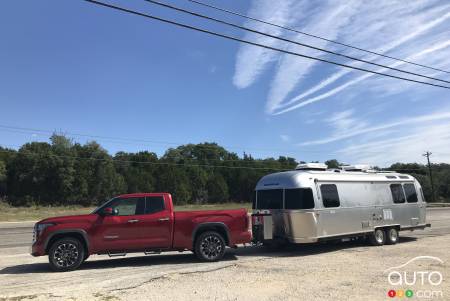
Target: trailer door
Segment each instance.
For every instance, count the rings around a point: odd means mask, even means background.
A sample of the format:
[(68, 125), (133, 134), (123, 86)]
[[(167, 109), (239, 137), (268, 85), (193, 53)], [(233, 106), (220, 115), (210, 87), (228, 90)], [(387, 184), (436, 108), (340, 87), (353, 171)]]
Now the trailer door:
[(319, 216), (319, 236), (329, 236), (338, 235), (346, 232), (346, 222), (345, 211), (341, 210), (340, 205), (340, 200), (338, 190), (336, 184), (326, 183), (318, 183), (320, 195), (320, 199), (322, 200), (323, 211), (322, 209)]
[(408, 208), (408, 211), (410, 215), (410, 222), (411, 226), (415, 226), (419, 224), (420, 222), (420, 208), (419, 208), (422, 204), (423, 203), (418, 204), (418, 197), (416, 189), (414, 184), (412, 183), (404, 183), (403, 186), (404, 191)]

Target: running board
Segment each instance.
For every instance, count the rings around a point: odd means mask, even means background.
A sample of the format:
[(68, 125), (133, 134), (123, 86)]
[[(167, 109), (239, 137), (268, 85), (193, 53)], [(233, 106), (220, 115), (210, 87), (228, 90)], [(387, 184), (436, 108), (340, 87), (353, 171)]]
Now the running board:
[(161, 251), (147, 251), (149, 252), (144, 252), (145, 255), (152, 255), (161, 254)]
[(128, 254), (126, 253), (107, 253), (109, 257), (116, 257), (125, 256)]

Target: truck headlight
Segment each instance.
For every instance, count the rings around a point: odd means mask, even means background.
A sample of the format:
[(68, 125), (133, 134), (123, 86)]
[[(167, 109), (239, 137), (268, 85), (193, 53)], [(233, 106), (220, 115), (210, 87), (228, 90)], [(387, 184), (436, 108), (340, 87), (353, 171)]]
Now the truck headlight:
[(47, 227), (55, 225), (56, 224), (50, 223), (44, 223), (40, 224), (35, 224), (33, 234), (33, 242), (35, 242), (39, 236)]

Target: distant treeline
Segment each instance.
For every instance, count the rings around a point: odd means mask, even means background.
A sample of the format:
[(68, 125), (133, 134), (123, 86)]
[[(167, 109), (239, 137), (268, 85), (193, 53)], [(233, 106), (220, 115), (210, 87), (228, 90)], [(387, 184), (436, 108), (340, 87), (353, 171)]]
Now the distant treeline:
[[(298, 162), (293, 158), (280, 156), (279, 158), (254, 159), (251, 155), (245, 154), (241, 157), (214, 143), (190, 144), (168, 149), (164, 155), (159, 157), (154, 153), (146, 151), (134, 153), (119, 152), (112, 156), (96, 142), (89, 142), (84, 145), (77, 143), (62, 135), (51, 136), (50, 143), (34, 142), (23, 145), (18, 151), (0, 147), (0, 197), (14, 206), (33, 205), (96, 205), (115, 195), (136, 192), (172, 192), (176, 204), (196, 203), (243, 202), (251, 201), (256, 182), (264, 175), (276, 171), (294, 169)], [(433, 164), (433, 173), (438, 202), (450, 200), (450, 164)], [(420, 164), (406, 164), (396, 163), (389, 168), (411, 174), (417, 178), (423, 186), (426, 199), (431, 202), (431, 191), (427, 167)], [(331, 167), (338, 167), (339, 161), (330, 160), (326, 162)]]

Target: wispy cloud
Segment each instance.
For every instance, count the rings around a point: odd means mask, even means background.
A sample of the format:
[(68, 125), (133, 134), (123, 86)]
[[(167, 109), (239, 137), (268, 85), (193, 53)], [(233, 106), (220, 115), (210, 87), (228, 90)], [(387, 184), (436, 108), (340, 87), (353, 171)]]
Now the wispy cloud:
[[(299, 58), (289, 55), (282, 55), (274, 77), (272, 81), (270, 90), (266, 106), (266, 112), (271, 113), (278, 109), (281, 103), (298, 84), (311, 72), (317, 61)], [(329, 5), (324, 7), (318, 12), (309, 18), (310, 22), (303, 28), (307, 32), (312, 32), (318, 35), (327, 35), (328, 38), (333, 39), (337, 37), (339, 30), (347, 24), (359, 5), (359, 2), (342, 2), (338, 5)], [(297, 45), (291, 44), (288, 48), (289, 51), (300, 51), (304, 54), (314, 56), (322, 56), (324, 55), (316, 52), (318, 51), (307, 48), (300, 49)], [(313, 43), (317, 47), (326, 48), (329, 42), (320, 40)], [(289, 37), (294, 40), (300, 41), (304, 40), (304, 36), (299, 34)]]
[(347, 147), (342, 148), (337, 152), (346, 158), (351, 158), (352, 162), (369, 162), (376, 165), (383, 166), (388, 166), (397, 162), (424, 162), (422, 155), (426, 150), (438, 150), (433, 152), (433, 160), (436, 162), (448, 162), (450, 158), (450, 151), (441, 151), (444, 150), (450, 150), (450, 123), (446, 120), (441, 120), (441, 122), (428, 124), (418, 124), (417, 126), (403, 130), (393, 138), (383, 140), (375, 138), (370, 140), (365, 143), (357, 143)]
[[(450, 18), (450, 5), (435, 0), (427, 1), (406, 2), (379, 1), (375, 3), (355, 1), (338, 2), (334, 1), (323, 1), (313, 6), (307, 1), (297, 1), (285, 0), (275, 2), (266, 0), (253, 2), (250, 15), (292, 27), (298, 27), (305, 31), (383, 53), (411, 59), (417, 59), (420, 63), (427, 60), (413, 54), (425, 50), (423, 46), (436, 41), (430, 31), (441, 25)], [(252, 84), (265, 72), (275, 70), (267, 98), (266, 109), (267, 114), (282, 114), (332, 96), (348, 87), (372, 77), (349, 78), (344, 83), (309, 99), (304, 99), (326, 88), (346, 76), (359, 74), (347, 69), (339, 69), (323, 78), (316, 75), (316, 67), (324, 64), (288, 55), (281, 55), (275, 52), (244, 45), (239, 50), (236, 61), (236, 70), (232, 81), (239, 88), (245, 88)], [(340, 52), (361, 57), (362, 53), (344, 48), (322, 41), (295, 34), (266, 25), (247, 23), (251, 26), (270, 33), (312, 44), (319, 47), (335, 49)], [(317, 56), (325, 56), (320, 52), (264, 37), (247, 34), (246, 37), (274, 46)], [(400, 66), (390, 60), (382, 59), (373, 55), (362, 55), (365, 60), (374, 60), (380, 63), (389, 64), (393, 67)], [(304, 90), (310, 81), (312, 76), (320, 82)], [(302, 91), (298, 95), (286, 100), (296, 90)], [(355, 66), (362, 66), (359, 62), (343, 61)], [(418, 43), (417, 39), (422, 39), (427, 43)], [(330, 57), (336, 61), (340, 58)], [(329, 68), (330, 72), (337, 68)], [(441, 57), (447, 55), (440, 53)], [(273, 68), (273, 63), (277, 63)]]
[(282, 134), (281, 133), (280, 138), (283, 142), (289, 142), (291, 139), (289, 135)]
[[(349, 70), (342, 70), (332, 75), (314, 87), (289, 101), (287, 107), (273, 114), (277, 115), (282, 114), (330, 97), (338, 93), (351, 86), (377, 75), (371, 73), (367, 73), (356, 78), (348, 81), (335, 88), (331, 89), (326, 92), (293, 105), (292, 104), (317, 91), (331, 84), (350, 72)], [(441, 43), (439, 43), (423, 50), (418, 53), (409, 56), (404, 60), (409, 61), (413, 61), (428, 54), (441, 51), (450, 46), (450, 39)], [(401, 61), (387, 65), (390, 67), (396, 67), (407, 64)], [(389, 70), (386, 68), (382, 68), (375, 71), (384, 73)], [(450, 12), (443, 17), (444, 19), (450, 18)], [(446, 55), (446, 52), (441, 52), (440, 55)]]
[[(236, 62), (235, 73), (233, 79), (234, 85), (239, 88), (245, 88), (252, 84), (266, 69), (271, 61), (272, 62), (277, 58), (279, 54), (271, 50), (249, 46), (245, 45), (240, 48), (237, 55)], [(255, 16), (276, 24), (287, 26), (294, 24), (302, 15), (300, 11), (295, 14), (292, 14), (292, 9), (295, 5), (295, 0), (283, 0), (277, 1), (277, 5), (273, 5), (273, 1), (269, 0), (262, 0), (258, 1), (254, 1), (248, 15)], [(278, 28), (264, 24), (248, 21), (245, 25), (254, 29), (268, 33), (272, 35), (282, 35), (282, 30)], [(248, 32), (244, 38), (250, 39), (256, 42), (270, 46), (276, 46), (278, 41), (264, 36), (256, 36)]]
[[(248, 87), (264, 76), (265, 90), (269, 79), (265, 111), (269, 118), (274, 115), (280, 116), (272, 119), (280, 125), (285, 120), (290, 130), (297, 121), (299, 130), (294, 133), (291, 129), (289, 139), (280, 134), (281, 140), (297, 145), (299, 149), (315, 151), (309, 147), (322, 145), (323, 149), (317, 151), (341, 154), (343, 160), (350, 162), (365, 162), (382, 165), (398, 161), (421, 161), (421, 153), (430, 147), (436, 154), (435, 159), (450, 161), (450, 153), (444, 154), (450, 147), (450, 108), (445, 104), (449, 100), (448, 91), (320, 63), (285, 54), (271, 53), (249, 46), (241, 46), (236, 59), (236, 68), (233, 80), (236, 87), (243, 88)], [(450, 69), (449, 50), (450, 3), (438, 0), (408, 1), (365, 1), (351, 0), (338, 2), (330, 0), (321, 2), (301, 1), (255, 1), (249, 14), (258, 18), (268, 18), (274, 12), (281, 24), (362, 48), (446, 70)], [(263, 26), (258, 29), (288, 38), (392, 67), (449, 80), (448, 74), (431, 70), (347, 48), (323, 41)], [(419, 77), (410, 76), (383, 68), (378, 68), (272, 39), (254, 38), (277, 47), (332, 60), (355, 66), (418, 80), (425, 80)], [(310, 118), (318, 109), (321, 113), (319, 117)], [(298, 114), (284, 114), (297, 110)], [(324, 138), (317, 138), (318, 132)], [(435, 111), (443, 103), (441, 110)]]
[[(438, 112), (426, 115), (423, 115), (410, 118), (406, 118), (396, 121), (384, 123), (385, 124), (374, 126), (357, 126), (360, 124), (364, 124), (364, 121), (359, 122), (355, 119), (350, 119), (348, 116), (344, 118), (339, 118), (339, 123), (344, 122), (346, 128), (350, 128), (349, 126), (356, 124), (356, 128), (350, 129), (352, 130), (343, 131), (338, 127), (339, 131), (335, 134), (329, 137), (322, 139), (314, 140), (301, 143), (300, 145), (314, 145), (325, 144), (368, 133), (372, 132), (379, 131), (401, 126), (434, 121), (442, 120), (446, 120), (450, 119), (450, 111), (448, 112)], [(335, 124), (337, 122), (332, 120)]]

